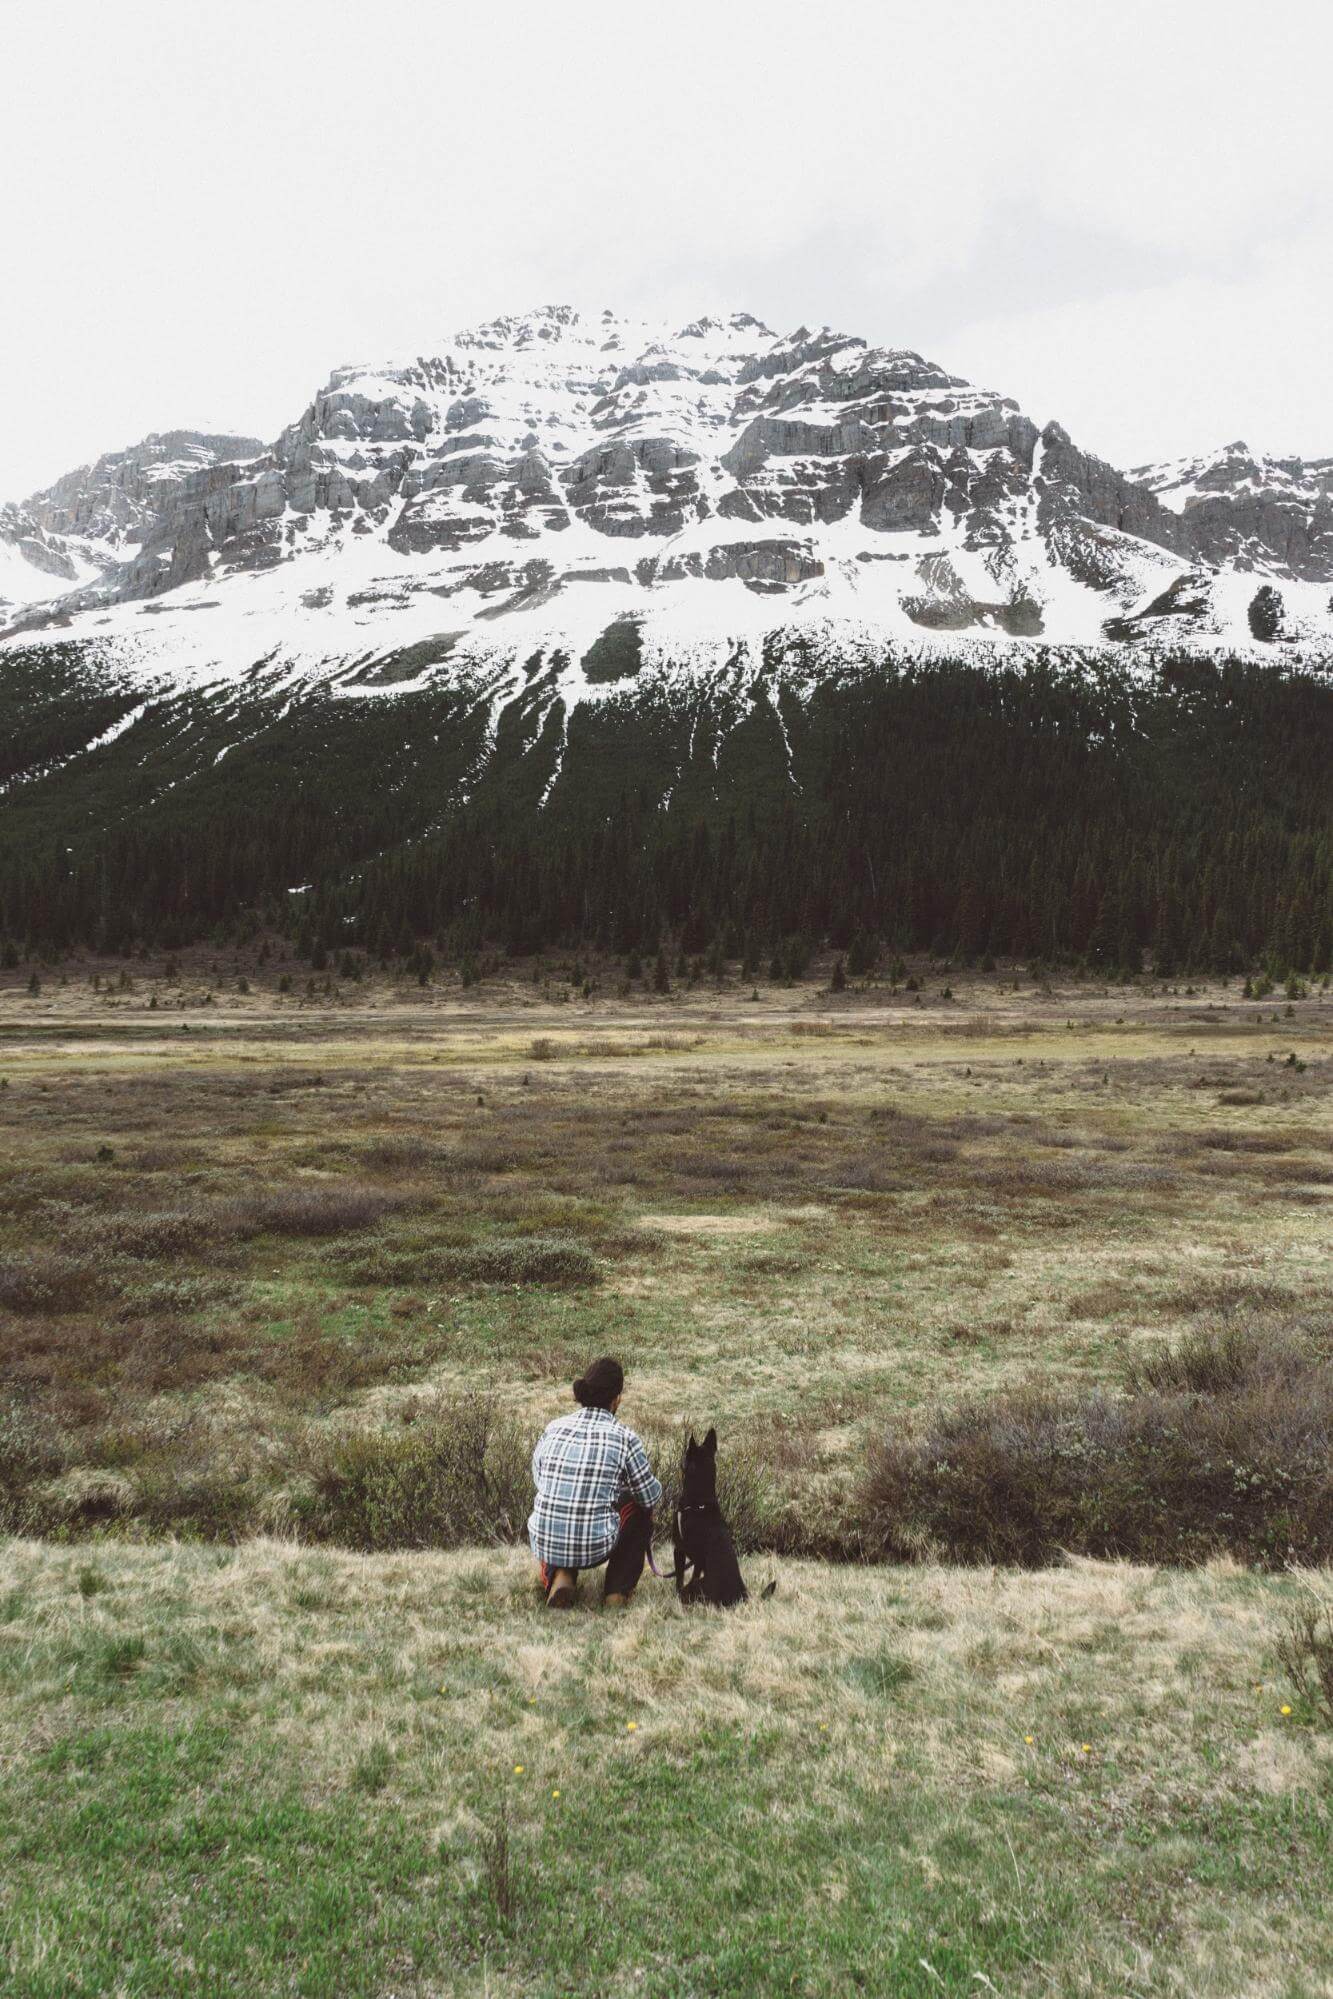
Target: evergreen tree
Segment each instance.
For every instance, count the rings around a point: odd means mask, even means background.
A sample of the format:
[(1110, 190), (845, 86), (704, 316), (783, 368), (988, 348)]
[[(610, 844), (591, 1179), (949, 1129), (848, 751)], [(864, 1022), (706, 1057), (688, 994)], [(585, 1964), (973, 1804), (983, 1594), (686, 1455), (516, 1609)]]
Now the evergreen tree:
[(1274, 585), (1267, 583), (1260, 586), (1248, 605), (1248, 622), (1253, 636), (1260, 641), (1272, 642), (1280, 635), (1283, 619), (1283, 598)]

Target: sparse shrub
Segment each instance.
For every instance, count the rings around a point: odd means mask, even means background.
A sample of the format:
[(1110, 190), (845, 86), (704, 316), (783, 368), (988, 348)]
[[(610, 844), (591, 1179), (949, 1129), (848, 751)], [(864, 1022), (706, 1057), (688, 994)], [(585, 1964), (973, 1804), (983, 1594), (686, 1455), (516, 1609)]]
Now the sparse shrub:
[(919, 1433), (888, 1438), (874, 1451), (864, 1494), (869, 1545), (896, 1560), (931, 1554), (962, 1560), (1041, 1565), (1068, 1551), (1154, 1562), (1194, 1562), (1224, 1549), (1261, 1566), (1328, 1561), (1333, 1552), (1333, 1364), (1284, 1340), (1228, 1332), (1187, 1344), (1142, 1372), (1124, 1396), (1076, 1395), (1030, 1390), (940, 1414)]
[(1291, 1682), (1299, 1699), (1309, 1712), (1327, 1725), (1333, 1725), (1333, 1605), (1322, 1603), (1303, 1605), (1291, 1618), (1276, 1647), (1278, 1663)]
[(238, 1293), (236, 1285), (215, 1278), (179, 1274), (151, 1280), (142, 1284), (128, 1283), (123, 1287), (117, 1310), (122, 1317), (132, 1314), (162, 1318), (195, 1315), (233, 1301)]
[(290, 1187), (262, 1191), (234, 1204), (228, 1214), (231, 1231), (238, 1236), (271, 1235), (298, 1237), (327, 1237), (352, 1233), (374, 1226), (385, 1214), (404, 1205), (404, 1197), (357, 1183)]
[(38, 1487), (58, 1477), (67, 1463), (65, 1449), (49, 1423), (15, 1397), (0, 1399), (0, 1531), (13, 1533), (35, 1530), (40, 1523), (36, 1515), (35, 1496)]
[(365, 1550), (440, 1547), (517, 1539), (532, 1502), (528, 1444), (516, 1425), (482, 1397), (423, 1407), (408, 1424), (391, 1431), (355, 1431), (316, 1448), (309, 1470), (308, 1491), (294, 1507), (297, 1528), (307, 1538)]
[(32, 1251), (0, 1258), (0, 1307), (25, 1315), (69, 1313), (83, 1309), (93, 1301), (101, 1288), (98, 1272), (88, 1260), (78, 1256)]
[(102, 1452), (133, 1477), (132, 1515), (137, 1529), (223, 1542), (238, 1540), (272, 1525), (274, 1471), (291, 1465), (297, 1441), (288, 1436), (275, 1436), (256, 1426), (247, 1432), (219, 1430), (204, 1411), (148, 1417), (103, 1441)]
[(81, 1233), (88, 1245), (138, 1260), (163, 1260), (197, 1252), (213, 1234), (210, 1216), (204, 1209), (178, 1209), (102, 1216), (84, 1223)]
[(357, 1149), (356, 1156), (360, 1164), (369, 1170), (387, 1174), (422, 1171), (444, 1165), (449, 1157), (447, 1150), (436, 1142), (409, 1134), (375, 1140)]
[[(1172, 1346), (1133, 1362), (1126, 1383), (1134, 1394), (1218, 1396), (1232, 1394), (1259, 1380), (1297, 1386), (1312, 1364), (1309, 1349), (1282, 1333), (1258, 1333), (1236, 1318), (1216, 1328), (1203, 1328), (1187, 1334)], [(1187, 1295), (1174, 1294), (1178, 1309), (1190, 1301)]]
[(448, 1329), (423, 1317), (420, 1301), (408, 1301), (409, 1309), (396, 1314), (393, 1328), (364, 1328), (353, 1338), (327, 1327), (312, 1308), (298, 1314), (288, 1326), (261, 1334), (247, 1343), (240, 1357), (242, 1366), (275, 1389), (296, 1408), (309, 1412), (335, 1407), (359, 1391), (383, 1381), (407, 1379), (441, 1354), (448, 1343)]
[(497, 1238), (476, 1244), (428, 1244), (415, 1251), (363, 1249), (349, 1258), (348, 1277), (355, 1284), (468, 1284), (574, 1286), (598, 1284), (601, 1273), (596, 1259), (584, 1245), (570, 1237), (533, 1235), (513, 1238)]
[(170, 1142), (142, 1145), (127, 1159), (119, 1162), (136, 1172), (151, 1173), (188, 1170), (200, 1165), (200, 1155), (190, 1147)]
[(481, 1844), (483, 1871), (496, 1916), (502, 1928), (509, 1929), (518, 1908), (513, 1873), (508, 1807), (502, 1803), (496, 1810), (489, 1824), (483, 1831)]

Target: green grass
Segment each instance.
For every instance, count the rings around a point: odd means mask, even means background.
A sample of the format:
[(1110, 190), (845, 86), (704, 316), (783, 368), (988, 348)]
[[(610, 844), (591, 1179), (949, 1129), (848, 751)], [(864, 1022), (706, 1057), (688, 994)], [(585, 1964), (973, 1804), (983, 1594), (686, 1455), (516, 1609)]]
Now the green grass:
[(361, 1558), (261, 1544), (233, 1553), (105, 1546), (93, 1555), (12, 1542), (0, 1552), (0, 1982), (16, 1995), (521, 1993), (532, 1995), (843, 1994), (1270, 1993), (1313, 1999), (1333, 1976), (1324, 1898), (1333, 1789), (1333, 1744), (1290, 1704), (1272, 1652), (1294, 1585), (1221, 1572), (1183, 1577), (1095, 1564), (1034, 1578), (785, 1566), (776, 1600), (728, 1617), (684, 1614), (653, 1584), (619, 1622), (586, 1606), (555, 1620), (536, 1605), (522, 1560), (512, 1554)]

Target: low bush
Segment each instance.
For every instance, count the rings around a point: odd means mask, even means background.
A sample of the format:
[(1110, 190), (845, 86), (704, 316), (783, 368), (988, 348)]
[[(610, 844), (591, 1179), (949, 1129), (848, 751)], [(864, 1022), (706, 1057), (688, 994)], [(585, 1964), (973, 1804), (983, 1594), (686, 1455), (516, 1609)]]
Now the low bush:
[(503, 1284), (577, 1285), (597, 1283), (600, 1274), (594, 1257), (584, 1245), (570, 1238), (527, 1236), (441, 1250), (437, 1259), (440, 1276), (464, 1281)]
[(518, 1539), (531, 1506), (530, 1443), (513, 1421), (500, 1415), (490, 1401), (478, 1397), (421, 1406), (398, 1429), (349, 1432), (314, 1448), (307, 1470), (306, 1489), (293, 1504), (294, 1523), (302, 1537), (367, 1551), (451, 1546)]
[(1333, 1560), (1333, 1364), (1311, 1347), (1271, 1333), (1224, 1328), (1189, 1341), (1139, 1372), (1123, 1395), (1071, 1395), (1034, 1390), (969, 1404), (934, 1418), (919, 1433), (887, 1438), (874, 1450), (863, 1495), (868, 1551), (892, 1559), (928, 1557), (1034, 1566), (1058, 1560), (1064, 1552), (1166, 1563), (1198, 1562), (1224, 1550), (1263, 1567)]
[(1306, 1603), (1292, 1615), (1277, 1645), (1278, 1662), (1309, 1715), (1326, 1726), (1333, 1725), (1333, 1608), (1326, 1602)]
[(387, 1175), (420, 1172), (439, 1168), (447, 1164), (450, 1156), (447, 1148), (432, 1140), (409, 1134), (385, 1136), (356, 1148), (355, 1156), (359, 1164), (368, 1170)]
[(76, 1312), (93, 1302), (104, 1290), (104, 1275), (87, 1256), (32, 1251), (0, 1258), (0, 1307), (24, 1315), (54, 1315)]
[(14, 1396), (0, 1399), (0, 1533), (37, 1532), (41, 1524), (37, 1496), (42, 1485), (58, 1477), (66, 1469), (67, 1457), (61, 1442), (52, 1429)]
[(199, 1315), (225, 1305), (234, 1304), (241, 1295), (240, 1286), (231, 1280), (185, 1274), (166, 1276), (125, 1284), (122, 1288), (117, 1309), (121, 1317), (137, 1316), (178, 1318), (182, 1315)]
[(1280, 1330), (1263, 1332), (1230, 1315), (1224, 1307), (1219, 1323), (1189, 1333), (1173, 1345), (1130, 1364), (1126, 1385), (1135, 1394), (1218, 1396), (1234, 1394), (1260, 1380), (1270, 1384), (1280, 1382), (1297, 1392), (1314, 1359), (1309, 1344)]
[(82, 1237), (91, 1249), (104, 1249), (110, 1253), (143, 1261), (157, 1261), (195, 1254), (210, 1238), (213, 1230), (206, 1211), (195, 1209), (172, 1210), (139, 1212), (99, 1216), (93, 1229), (86, 1226)]
[[(473, 1397), (422, 1404), (396, 1429), (350, 1432), (314, 1445), (292, 1516), (298, 1532), (306, 1538), (367, 1550), (451, 1546), (522, 1539), (533, 1496), (530, 1463), (534, 1436), (485, 1398)], [(726, 1439), (720, 1456), (718, 1490), (724, 1512), (739, 1550), (805, 1549), (799, 1534), (785, 1518), (761, 1459), (738, 1440)], [(659, 1559), (669, 1555), (672, 1516), (679, 1494), (685, 1432), (647, 1429), (643, 1439), (665, 1492), (657, 1514)]]
[(94, 1438), (80, 1438), (76, 1459), (32, 1488), (29, 1531), (69, 1539), (91, 1534), (166, 1535), (193, 1540), (231, 1542), (284, 1525), (281, 1488), (303, 1446), (304, 1431), (295, 1425), (256, 1424), (242, 1434), (220, 1422), (205, 1406), (140, 1408), (124, 1422), (107, 1421)]
[(370, 1229), (387, 1213), (407, 1205), (407, 1197), (357, 1183), (346, 1184), (294, 1186), (262, 1191), (233, 1204), (229, 1218), (232, 1232), (239, 1236), (272, 1235), (295, 1237), (330, 1237)]
[(358, 1286), (455, 1284), (573, 1286), (597, 1284), (601, 1279), (597, 1260), (584, 1245), (569, 1237), (532, 1235), (467, 1244), (440, 1243), (407, 1251), (360, 1249), (348, 1261), (347, 1278)]

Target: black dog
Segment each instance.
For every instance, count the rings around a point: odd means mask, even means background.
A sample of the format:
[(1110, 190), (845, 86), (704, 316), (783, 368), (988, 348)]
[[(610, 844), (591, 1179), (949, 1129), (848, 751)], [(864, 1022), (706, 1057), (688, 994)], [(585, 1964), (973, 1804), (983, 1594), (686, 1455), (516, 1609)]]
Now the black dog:
[[(740, 1571), (734, 1543), (721, 1512), (716, 1489), (717, 1431), (711, 1427), (701, 1446), (690, 1433), (683, 1462), (681, 1495), (674, 1517), (674, 1561), (677, 1595), (683, 1603), (730, 1607), (748, 1600), (748, 1593)], [(775, 1585), (771, 1583), (762, 1595), (771, 1597)], [(693, 1571), (686, 1582), (687, 1565)]]

